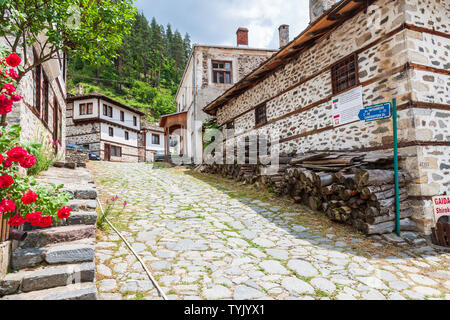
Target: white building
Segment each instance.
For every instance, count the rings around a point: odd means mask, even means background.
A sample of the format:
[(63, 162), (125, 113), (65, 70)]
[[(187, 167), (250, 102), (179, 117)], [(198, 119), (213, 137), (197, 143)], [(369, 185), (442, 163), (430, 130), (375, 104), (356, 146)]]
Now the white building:
[(141, 117), (146, 115), (140, 111), (130, 107), (104, 95), (96, 93), (67, 97), (67, 143), (79, 145), (88, 149), (92, 152), (100, 156), (102, 160), (109, 161), (138, 162), (139, 158), (139, 147), (138, 138), (141, 128)]
[(237, 32), (237, 46), (194, 45), (187, 65), (175, 98), (177, 105), (177, 113), (163, 116), (160, 125), (165, 128), (166, 139), (174, 134), (179, 136), (178, 140), (180, 144), (177, 149), (180, 154), (198, 163), (202, 161), (203, 148), (202, 137), (202, 124), (209, 116), (203, 111), (204, 107), (238, 82), (247, 74), (275, 53), (276, 51), (272, 50), (251, 48), (248, 47), (248, 30), (240, 27)]
[(143, 161), (150, 162), (154, 161), (154, 157), (157, 152), (165, 153), (164, 129), (156, 125), (145, 123), (143, 121), (142, 126), (141, 132), (143, 137), (143, 146), (145, 146), (145, 152)]

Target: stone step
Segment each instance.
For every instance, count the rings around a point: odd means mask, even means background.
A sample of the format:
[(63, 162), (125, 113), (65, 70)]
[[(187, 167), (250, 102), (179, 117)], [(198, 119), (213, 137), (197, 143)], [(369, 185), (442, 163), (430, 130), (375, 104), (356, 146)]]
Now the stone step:
[(87, 211), (96, 210), (97, 206), (97, 202), (96, 200), (84, 199), (71, 199), (73, 200), (69, 200), (68, 205), (72, 210), (73, 211)]
[(69, 218), (63, 220), (63, 221), (59, 222), (59, 225), (95, 225), (97, 220), (97, 213), (96, 211), (92, 211), (82, 212), (78, 211), (80, 212), (72, 212)]
[(84, 283), (70, 284), (69, 285), (48, 289), (23, 293), (12, 295), (8, 295), (0, 299), (1, 300), (97, 300), (97, 289), (95, 283), (89, 282)]
[(18, 270), (35, 267), (44, 263), (52, 265), (56, 264), (90, 262), (94, 261), (94, 253), (95, 237), (81, 240), (48, 245), (40, 248), (18, 248), (12, 253), (11, 260), (11, 266), (13, 270)]
[(54, 266), (41, 267), (34, 269), (23, 270), (15, 273), (7, 274), (4, 278), (0, 280), (0, 296), (9, 295), (23, 292), (28, 292), (69, 285), (75, 283), (93, 282), (95, 279), (95, 265), (92, 261), (87, 263), (75, 264), (70, 264)]
[(43, 229), (31, 231), (29, 231), (26, 239), (18, 245), (22, 248), (36, 248), (43, 247), (50, 244), (54, 243), (69, 242), (83, 239), (87, 238), (91, 238), (95, 237), (96, 229), (95, 225), (72, 225), (68, 226), (63, 226)]
[(61, 192), (69, 193), (72, 197), (72, 199), (82, 199), (89, 200), (89, 199), (93, 200), (97, 199), (98, 193), (96, 188), (95, 187), (87, 186), (68, 186), (66, 185), (65, 187), (61, 189)]

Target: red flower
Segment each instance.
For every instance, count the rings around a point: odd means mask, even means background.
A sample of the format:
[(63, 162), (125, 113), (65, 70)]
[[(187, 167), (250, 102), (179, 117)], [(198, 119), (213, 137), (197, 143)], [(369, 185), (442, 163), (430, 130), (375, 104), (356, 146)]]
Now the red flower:
[(3, 162), (3, 156), (4, 155), (0, 154), (0, 163)]
[(10, 218), (8, 224), (13, 227), (23, 225), (25, 221), (21, 216), (17, 214), (17, 215), (14, 216)]
[(33, 226), (39, 226), (41, 222), (42, 218), (42, 212), (31, 212), (33, 213), (28, 213), (26, 216), (26, 222), (30, 223)]
[(41, 220), (38, 226), (43, 228), (51, 226), (53, 221), (52, 222), (52, 217), (50, 216), (45, 216), (41, 217)]
[(37, 198), (37, 194), (30, 190), (22, 196), (21, 200), (23, 204), (27, 205), (31, 204), (35, 202)]
[(6, 169), (7, 168), (11, 167), (13, 163), (12, 162), (10, 159), (5, 159), (3, 165)]
[(21, 58), (15, 53), (13, 53), (11, 54), (5, 58), (6, 61), (8, 65), (12, 67), (17, 67), (21, 62)]
[(3, 212), (11, 212), (15, 210), (16, 208), (15, 202), (10, 200), (2, 200), (0, 203), (0, 208), (4, 209), (3, 210)]
[(14, 162), (22, 162), (25, 158), (27, 155), (27, 154), (26, 150), (21, 147), (15, 147), (10, 150), (7, 153), (9, 159)]
[(12, 99), (10, 99), (3, 94), (1, 94), (0, 97), (0, 114), (6, 114), (12, 111), (13, 102)]
[(25, 159), (21, 162), (20, 163), (21, 167), (26, 168), (26, 169), (32, 167), (36, 163), (36, 159), (35, 156), (31, 155), (26, 155)]
[(58, 210), (57, 215), (59, 219), (65, 219), (69, 217), (70, 216), (71, 208), (65, 207), (66, 206), (62, 207), (62, 208)]
[(5, 85), (4, 83), (3, 89), (7, 91), (6, 92), (10, 95), (14, 92), (16, 91), (16, 87), (10, 83), (6, 83)]
[(12, 176), (8, 175), (2, 175), (4, 176), (0, 176), (0, 188), (6, 188), (10, 186), (14, 183), (14, 180)]
[(17, 94), (14, 95), (13, 96), (12, 94), (11, 99), (13, 102), (17, 102), (21, 100), (22, 98), (22, 96)]
[(18, 79), (19, 76), (16, 70), (12, 68), (10, 68), (7, 73), (10, 77), (14, 79)]

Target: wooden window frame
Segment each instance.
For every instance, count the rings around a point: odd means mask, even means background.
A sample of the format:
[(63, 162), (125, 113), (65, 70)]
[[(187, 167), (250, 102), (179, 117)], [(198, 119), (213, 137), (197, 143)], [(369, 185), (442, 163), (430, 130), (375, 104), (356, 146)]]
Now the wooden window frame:
[(122, 147), (111, 145), (111, 156), (116, 157), (122, 157)]
[(108, 117), (112, 118), (113, 116), (113, 110), (112, 106), (108, 106)]
[(255, 126), (259, 126), (264, 124), (267, 123), (266, 105), (265, 103), (255, 108)]
[[(335, 63), (331, 68), (331, 76), (333, 95), (336, 95), (343, 92), (356, 87), (359, 85), (358, 69), (358, 65), (357, 54), (353, 54)], [(344, 87), (340, 86), (344, 83)], [(353, 64), (353, 66), (349, 65)]]
[(133, 116), (133, 125), (136, 126), (137, 126), (137, 117), (135, 116)]
[(110, 137), (114, 137), (114, 128), (112, 127), (108, 127), (108, 134)]
[(125, 120), (125, 118), (124, 111), (120, 111), (120, 121), (124, 122)]
[[(211, 77), (212, 83), (219, 84), (233, 84), (233, 65), (232, 61), (218, 60), (212, 60), (211, 63), (211, 71), (212, 69)], [(230, 64), (230, 68), (229, 69), (221, 68), (215, 68), (214, 66), (215, 62), (217, 64), (224, 64), (228, 63)], [(219, 79), (219, 74), (224, 74), (224, 82), (220, 82)], [(230, 83), (226, 82), (226, 79), (225, 74), (229, 74)], [(217, 73), (216, 82), (214, 76), (216, 72)]]
[(82, 116), (87, 114), (86, 112), (87, 108), (86, 107), (86, 103), (80, 103), (79, 106), (79, 115)]
[[(155, 145), (160, 145), (160, 135), (158, 134), (153, 134), (152, 132), (152, 144)], [(155, 137), (157, 142), (158, 143), (153, 142), (155, 141)]]
[(41, 87), (42, 67), (43, 66), (39, 65), (35, 67), (33, 76), (34, 80), (33, 88), (34, 90), (34, 108), (40, 115), (41, 105)]
[(43, 106), (42, 119), (46, 125), (47, 123), (48, 125), (49, 113), (49, 88), (49, 82), (47, 77), (44, 72), (43, 77)]
[(104, 104), (103, 105), (103, 114), (104, 116), (108, 116), (108, 105)]
[(93, 103), (89, 102), (91, 103), (87, 103), (86, 106), (86, 114), (88, 115), (92, 115), (93, 113)]
[(129, 140), (129, 132), (127, 131), (125, 131), (124, 136), (125, 136), (125, 140)]

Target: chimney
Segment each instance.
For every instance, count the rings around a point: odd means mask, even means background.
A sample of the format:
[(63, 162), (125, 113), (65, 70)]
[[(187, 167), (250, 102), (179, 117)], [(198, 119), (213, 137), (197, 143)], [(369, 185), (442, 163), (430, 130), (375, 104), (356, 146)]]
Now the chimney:
[(337, 1), (335, 0), (310, 0), (310, 23), (312, 23), (318, 18), (326, 11), (330, 9)]
[(237, 35), (237, 46), (248, 46), (248, 30), (249, 29), (240, 27), (237, 31), (236, 33)]
[(76, 86), (76, 95), (78, 96), (83, 95), (83, 85), (80, 83), (79, 82)]
[(281, 48), (285, 46), (289, 43), (289, 25), (284, 24), (279, 27), (279, 44), (280, 48)]

